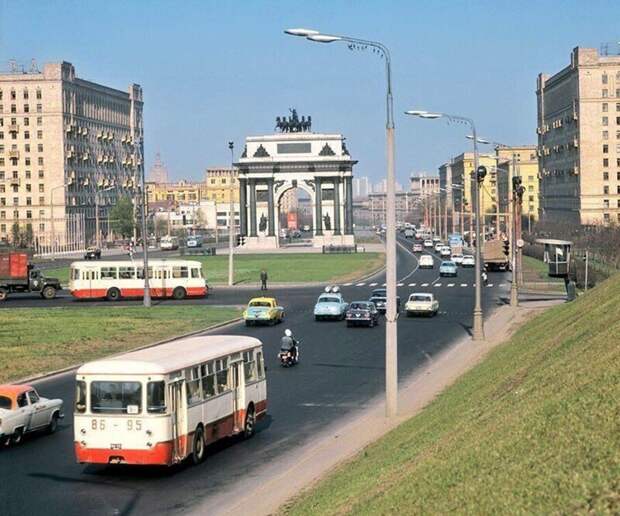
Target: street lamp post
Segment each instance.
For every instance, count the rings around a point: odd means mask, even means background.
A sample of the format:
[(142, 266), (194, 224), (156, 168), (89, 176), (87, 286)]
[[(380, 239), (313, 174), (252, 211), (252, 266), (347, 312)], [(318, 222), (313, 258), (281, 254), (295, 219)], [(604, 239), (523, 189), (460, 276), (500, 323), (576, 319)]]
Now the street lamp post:
[(386, 200), (387, 204), (386, 215), (386, 295), (387, 299), (386, 314), (386, 349), (385, 354), (386, 382), (386, 417), (394, 417), (397, 412), (398, 379), (397, 374), (397, 325), (396, 298), (396, 216), (394, 154), (394, 131), (395, 131), (391, 74), (391, 59), (389, 49), (381, 43), (347, 36), (322, 34), (318, 31), (306, 29), (289, 29), (284, 32), (290, 35), (304, 37), (312, 42), (328, 43), (340, 41), (348, 43), (351, 50), (369, 47), (385, 59), (386, 71), (386, 112), (387, 178)]
[(134, 144), (137, 148), (137, 156), (135, 160), (136, 164), (140, 167), (141, 180), (141, 184), (138, 190), (141, 202), (141, 219), (143, 251), (143, 265), (144, 287), (143, 303), (144, 307), (151, 307), (151, 296), (149, 284), (148, 255), (148, 239), (146, 213), (147, 207), (147, 196), (145, 178), (145, 168), (141, 160), (142, 152), (142, 137), (134, 138)]
[(113, 189), (116, 187), (109, 187), (101, 190), (96, 190), (95, 195), (95, 212), (96, 234), (96, 245), (97, 249), (101, 249), (100, 228), (99, 202), (99, 194)]
[[(229, 140), (228, 145), (231, 155), (231, 175), (229, 185), (229, 251), (228, 274), (228, 286), (233, 286), (234, 282), (234, 240), (234, 214), (233, 191), (234, 163), (234, 142)], [(216, 228), (217, 230), (217, 223)]]
[(474, 196), (476, 244), (475, 253), (475, 301), (473, 313), (473, 328), (472, 337), (474, 341), (484, 340), (483, 313), (481, 299), (482, 294), (481, 283), (481, 267), (482, 255), (481, 250), (484, 239), (481, 236), (481, 223), (480, 225), (481, 212), (480, 205), (482, 180), (484, 176), (480, 177), (479, 168), (478, 140), (476, 134), (476, 128), (473, 119), (452, 114), (430, 112), (418, 110), (408, 110), (405, 114), (418, 117), (425, 119), (431, 119), (446, 118), (451, 121), (463, 123), (469, 125), (473, 134), (474, 168), (474, 179), (475, 183)]
[(67, 187), (68, 185), (67, 183), (63, 183), (63, 184), (52, 187), (50, 191), (50, 208), (51, 230), (51, 258), (55, 259), (56, 244), (55, 241), (55, 232), (54, 209), (54, 204), (53, 197), (54, 191), (58, 189)]

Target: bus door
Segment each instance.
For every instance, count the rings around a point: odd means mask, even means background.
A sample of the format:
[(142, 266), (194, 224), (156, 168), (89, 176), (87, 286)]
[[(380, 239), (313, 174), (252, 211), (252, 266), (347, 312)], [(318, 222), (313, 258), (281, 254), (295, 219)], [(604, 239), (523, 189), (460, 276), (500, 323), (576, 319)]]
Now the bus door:
[(174, 380), (168, 384), (168, 391), (170, 403), (171, 424), (173, 447), (173, 461), (177, 462), (185, 458), (187, 451), (187, 433), (185, 429), (185, 419), (186, 413), (184, 401), (185, 391), (185, 380), (181, 378)]
[(229, 363), (229, 367), (231, 372), (231, 385), (233, 393), (233, 406), (234, 424), (233, 431), (238, 432), (243, 429), (245, 422), (245, 396), (244, 390), (245, 386), (244, 377), (244, 364), (242, 360)]

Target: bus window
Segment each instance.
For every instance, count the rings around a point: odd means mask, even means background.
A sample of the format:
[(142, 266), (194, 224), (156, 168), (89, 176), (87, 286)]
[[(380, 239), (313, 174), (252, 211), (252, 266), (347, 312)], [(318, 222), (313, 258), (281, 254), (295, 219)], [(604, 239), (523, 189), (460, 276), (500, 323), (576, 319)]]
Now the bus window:
[(165, 396), (165, 385), (164, 381), (155, 381), (153, 382), (148, 382), (147, 387), (147, 413), (166, 413)]
[(93, 381), (90, 385), (90, 398), (91, 412), (95, 413), (110, 414), (137, 414), (141, 412), (142, 394), (142, 384), (138, 382), (106, 381)]
[(198, 268), (191, 268), (191, 277), (194, 278), (200, 278), (200, 269)]
[(206, 399), (210, 397), (215, 396), (216, 392), (216, 383), (215, 374), (210, 374), (202, 378), (203, 394), (203, 398)]
[(188, 267), (184, 266), (173, 266), (172, 269), (172, 278), (178, 279), (179, 278), (188, 278)]
[(86, 410), (86, 382), (82, 381), (76, 381), (76, 389), (75, 408), (76, 412), (80, 413), (84, 413)]
[(218, 394), (229, 390), (228, 385), (228, 369), (224, 360), (216, 360), (216, 376), (217, 388)]
[(198, 380), (193, 380), (186, 383), (187, 397), (187, 403), (190, 405), (202, 401), (201, 392), (200, 379), (196, 379)]
[(246, 382), (253, 381), (257, 379), (257, 375), (256, 370), (255, 363), (253, 355), (253, 351), (247, 351), (243, 353), (244, 370), (245, 378)]
[(256, 358), (258, 373), (258, 378), (262, 380), (265, 376), (264, 363), (263, 355), (261, 351), (256, 352)]
[(80, 270), (75, 268), (72, 268), (71, 271), (71, 279), (74, 280), (78, 280), (80, 275)]
[(101, 267), (101, 279), (117, 279), (117, 271), (118, 273), (117, 267)]
[(119, 279), (135, 279), (136, 273), (135, 268), (133, 267), (119, 267)]

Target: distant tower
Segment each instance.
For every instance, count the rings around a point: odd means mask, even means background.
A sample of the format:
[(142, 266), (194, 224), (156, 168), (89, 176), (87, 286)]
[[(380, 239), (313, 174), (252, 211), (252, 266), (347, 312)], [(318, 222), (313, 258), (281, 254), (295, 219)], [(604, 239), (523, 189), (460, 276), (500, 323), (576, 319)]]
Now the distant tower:
[(164, 164), (162, 163), (160, 153), (157, 153), (156, 156), (155, 161), (151, 168), (149, 172), (148, 181), (155, 183), (168, 183), (168, 171)]

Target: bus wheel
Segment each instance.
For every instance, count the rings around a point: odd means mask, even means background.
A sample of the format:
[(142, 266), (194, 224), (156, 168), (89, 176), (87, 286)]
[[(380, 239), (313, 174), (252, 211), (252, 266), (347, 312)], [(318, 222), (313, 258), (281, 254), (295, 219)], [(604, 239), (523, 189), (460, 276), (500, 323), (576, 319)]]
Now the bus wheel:
[(173, 298), (177, 300), (181, 300), (185, 298), (186, 296), (186, 292), (184, 288), (182, 287), (176, 287), (173, 291), (173, 295), (172, 293)]
[(197, 465), (203, 461), (205, 456), (205, 448), (203, 428), (199, 426), (194, 433), (193, 448), (191, 458), (192, 456), (192, 462)]
[(56, 289), (52, 286), (47, 285), (49, 286), (44, 287), (41, 293), (42, 297), (47, 300), (55, 299), (56, 295)]
[(121, 295), (120, 290), (116, 288), (112, 288), (108, 290), (107, 295), (106, 297), (108, 301), (117, 301), (120, 299)]
[(247, 439), (253, 436), (255, 432), (255, 426), (256, 420), (255, 416), (254, 407), (250, 406), (246, 414), (245, 422), (244, 426), (243, 435), (244, 439)]
[(8, 292), (6, 289), (2, 288), (0, 288), (0, 302), (6, 300), (8, 296)]

